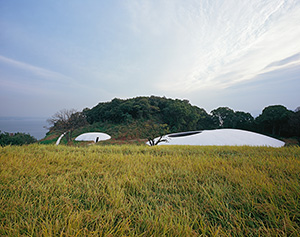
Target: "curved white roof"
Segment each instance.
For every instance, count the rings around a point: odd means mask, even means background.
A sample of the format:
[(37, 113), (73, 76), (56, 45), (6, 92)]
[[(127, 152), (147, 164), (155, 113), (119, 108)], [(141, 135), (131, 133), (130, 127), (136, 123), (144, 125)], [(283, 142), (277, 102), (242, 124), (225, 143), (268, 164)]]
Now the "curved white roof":
[(75, 138), (75, 141), (92, 141), (96, 142), (105, 140), (109, 140), (111, 137), (111, 136), (105, 133), (95, 132), (90, 132), (88, 133), (84, 133), (80, 135)]
[(59, 145), (60, 142), (63, 137), (66, 133), (65, 131), (62, 135), (61, 133), (61, 135), (56, 142), (56, 145)]
[(235, 129), (215, 129), (217, 130), (212, 130), (196, 131), (180, 133), (169, 134), (164, 136), (169, 142), (161, 142), (157, 145), (204, 145), (202, 146), (210, 145), (225, 146), (223, 145), (236, 146), (241, 146), (245, 145), (250, 146), (261, 146), (280, 147), (284, 146), (285, 143), (277, 139), (267, 136), (253, 132), (243, 130)]

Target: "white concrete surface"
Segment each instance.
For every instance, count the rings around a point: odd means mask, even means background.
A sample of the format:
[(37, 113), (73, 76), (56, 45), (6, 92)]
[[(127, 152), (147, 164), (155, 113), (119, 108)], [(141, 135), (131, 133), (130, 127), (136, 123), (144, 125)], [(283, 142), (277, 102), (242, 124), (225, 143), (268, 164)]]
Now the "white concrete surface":
[[(109, 140), (111, 137), (111, 136), (105, 133), (95, 132), (90, 132), (88, 133), (84, 133), (80, 135), (75, 138), (75, 141), (92, 141), (96, 142), (97, 140), (97, 142), (105, 140)], [(98, 137), (98, 141), (97, 139)]]
[(66, 133), (66, 132), (62, 134), (61, 135), (56, 142), (56, 145), (59, 145), (60, 142), (63, 137)]
[(167, 138), (168, 142), (162, 142), (157, 145), (200, 145), (204, 146), (211, 145), (223, 146), (227, 145), (232, 146), (244, 146), (242, 145), (251, 146), (263, 146), (276, 147), (280, 147), (284, 146), (284, 142), (274, 138), (253, 132), (243, 130), (235, 129), (217, 129), (215, 130), (205, 130), (195, 134), (191, 135), (181, 136), (177, 136), (181, 134), (179, 133), (173, 134), (169, 134), (163, 137)]

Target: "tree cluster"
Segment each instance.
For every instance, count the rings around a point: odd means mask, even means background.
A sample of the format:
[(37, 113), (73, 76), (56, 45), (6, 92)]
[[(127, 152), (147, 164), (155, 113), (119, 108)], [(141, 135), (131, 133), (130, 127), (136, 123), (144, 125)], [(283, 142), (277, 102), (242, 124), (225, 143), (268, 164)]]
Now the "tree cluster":
[(234, 111), (227, 107), (220, 107), (217, 109), (211, 111), (211, 115), (217, 128), (235, 128), (248, 130), (257, 132), (278, 137), (300, 137), (300, 110), (294, 112), (281, 105), (272, 105), (264, 108), (262, 112), (259, 116), (254, 119), (250, 113), (246, 113), (241, 111)]
[(128, 99), (120, 99), (116, 98), (109, 102), (100, 103), (91, 109), (87, 108), (81, 112), (77, 112), (73, 110), (63, 110), (54, 115), (49, 121), (53, 125), (51, 129), (57, 131), (64, 132), (69, 131), (69, 139), (73, 131), (77, 128), (90, 124), (101, 122), (110, 123), (115, 125), (128, 124), (137, 121), (141, 122), (145, 124), (145, 128), (149, 128), (149, 132), (146, 131), (143, 138), (153, 138), (154, 134), (161, 136), (163, 132), (177, 132), (198, 130), (224, 128), (232, 128), (248, 130), (279, 137), (300, 137), (300, 109), (292, 111), (281, 105), (274, 105), (266, 107), (258, 117), (254, 118), (250, 113), (241, 111), (235, 111), (227, 107), (220, 107), (208, 113), (202, 108), (191, 105), (188, 100), (171, 99), (164, 97), (150, 96), (152, 97), (139, 97)]
[(269, 134), (276, 136), (285, 137), (300, 137), (300, 110), (294, 112), (281, 105), (275, 105), (273, 106), (269, 106), (265, 108), (262, 112), (262, 114), (258, 116), (255, 120), (256, 130), (262, 133)]
[(191, 105), (187, 100), (169, 99), (162, 97), (150, 96), (152, 97), (139, 97), (125, 100), (119, 99), (114, 99), (110, 102), (100, 103), (92, 109), (86, 109), (83, 111), (89, 123), (92, 124), (96, 122), (109, 122), (117, 124), (132, 122), (133, 120), (152, 121), (159, 124), (167, 124), (172, 132), (188, 130), (203, 129), (212, 128), (213, 124), (210, 117), (205, 110)]
[(214, 125), (215, 128), (232, 128), (250, 130), (253, 126), (254, 120), (253, 116), (249, 113), (244, 112), (240, 111), (235, 111), (227, 107), (220, 107), (211, 111), (211, 115)]
[(32, 136), (28, 134), (22, 133), (13, 133), (1, 132), (0, 130), (0, 144), (1, 146), (12, 145), (22, 145), (29, 144), (37, 142), (37, 140)]
[(266, 107), (258, 117), (254, 118), (250, 113), (241, 111), (235, 111), (227, 107), (220, 107), (211, 111), (209, 115), (203, 108), (191, 105), (188, 100), (171, 99), (164, 97), (150, 96), (152, 97), (138, 97), (124, 100), (115, 98), (110, 102), (100, 103), (91, 109), (86, 108), (83, 112), (88, 122), (92, 124), (96, 122), (127, 123), (136, 120), (152, 121), (159, 124), (166, 124), (171, 132), (176, 132), (196, 130), (224, 128), (233, 128), (254, 131), (270, 135), (287, 137), (300, 136), (300, 109), (292, 111), (281, 105), (274, 105)]

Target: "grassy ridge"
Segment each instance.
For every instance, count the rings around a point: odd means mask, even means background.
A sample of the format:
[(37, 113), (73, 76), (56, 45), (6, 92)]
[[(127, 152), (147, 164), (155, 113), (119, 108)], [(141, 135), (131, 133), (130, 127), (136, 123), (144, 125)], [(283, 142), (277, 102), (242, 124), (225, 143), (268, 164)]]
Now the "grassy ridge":
[(11, 146), (0, 148), (0, 235), (22, 235), (45, 236), (51, 235), (74, 236), (88, 235), (103, 236), (109, 235), (116, 236), (150, 236), (179, 235), (183, 236), (200, 235), (297, 235), (300, 231), (300, 149), (296, 147), (273, 148), (259, 147), (213, 147), (167, 146), (152, 147), (142, 146), (105, 146), (71, 147), (34, 144), (20, 147)]
[[(75, 129), (72, 135), (72, 139), (74, 139), (78, 136), (83, 133), (92, 132), (103, 132), (108, 134), (113, 138), (105, 142), (107, 143), (114, 144), (121, 143), (121, 144), (125, 143), (129, 144), (131, 140), (140, 141), (148, 137), (143, 134), (147, 134), (149, 129), (145, 126), (146, 121), (135, 121), (131, 123), (121, 124), (115, 124), (104, 122), (99, 122), (92, 124), (87, 125), (87, 126)], [(59, 132), (55, 131), (53, 132), (49, 132), (46, 137), (39, 141), (40, 144), (55, 144), (57, 140), (62, 133), (63, 132)], [(65, 135), (61, 140), (60, 144), (68, 144), (66, 137)], [(70, 144), (77, 144), (74, 140)]]

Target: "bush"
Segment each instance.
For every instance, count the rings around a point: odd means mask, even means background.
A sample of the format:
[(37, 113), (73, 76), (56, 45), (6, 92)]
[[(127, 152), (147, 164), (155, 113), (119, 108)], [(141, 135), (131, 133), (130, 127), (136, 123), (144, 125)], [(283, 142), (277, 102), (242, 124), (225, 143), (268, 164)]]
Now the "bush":
[(0, 144), (1, 146), (12, 145), (20, 145), (29, 144), (37, 142), (36, 138), (28, 134), (22, 133), (11, 133), (3, 132), (3, 134), (0, 130)]

